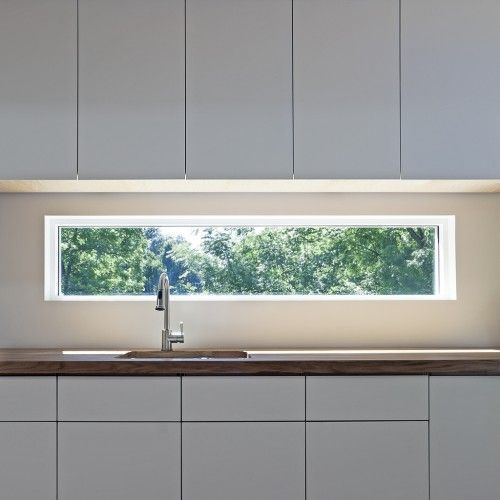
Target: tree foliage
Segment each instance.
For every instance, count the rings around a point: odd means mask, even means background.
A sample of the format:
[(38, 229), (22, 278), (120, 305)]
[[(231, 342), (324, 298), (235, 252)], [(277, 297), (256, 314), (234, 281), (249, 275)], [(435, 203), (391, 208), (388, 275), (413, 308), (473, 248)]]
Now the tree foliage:
[(271, 227), (264, 228), (243, 227), (200, 227), (201, 245), (195, 247), (183, 237), (166, 236), (157, 228), (62, 228), (61, 236), (62, 293), (67, 295), (120, 294), (151, 294), (155, 292), (159, 274), (167, 269), (173, 294), (259, 294), (300, 295), (323, 294), (330, 295), (391, 294), (432, 294), (434, 289), (435, 229), (422, 227), (389, 228), (379, 227)]

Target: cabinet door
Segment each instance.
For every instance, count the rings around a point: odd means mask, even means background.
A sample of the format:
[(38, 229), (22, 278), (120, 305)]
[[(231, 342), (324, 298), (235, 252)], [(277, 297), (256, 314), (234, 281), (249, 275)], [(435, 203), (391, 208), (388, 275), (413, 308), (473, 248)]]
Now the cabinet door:
[(59, 496), (59, 500), (156, 500), (164, 498), (170, 500), (180, 500), (180, 423), (114, 423), (59, 423)]
[(305, 496), (305, 430), (304, 423), (239, 423), (183, 423), (183, 452), (182, 456), (183, 478), (183, 500), (303, 500)]
[(292, 5), (290, 0), (188, 0), (187, 5), (187, 49), (186, 62), (187, 114), (186, 161), (188, 178), (292, 178)]
[(38, 422), (23, 423), (1, 422), (0, 427), (0, 498), (7, 500), (54, 500), (56, 496), (56, 423)]
[(77, 13), (76, 0), (1, 0), (0, 8), (0, 179), (76, 179), (77, 105), (77, 35)]
[(404, 178), (464, 178), (500, 178), (500, 63), (500, 2), (496, 0), (482, 0), (478, 2), (467, 0), (402, 0), (402, 173)]
[(430, 457), (431, 479), (431, 500), (495, 500), (499, 498), (500, 484), (499, 466), (500, 458), (500, 377), (479, 376), (481, 377), (465, 376), (467, 377), (431, 377), (430, 384)]
[(399, 142), (399, 0), (294, 0), (294, 82), (295, 178), (400, 178)]
[(87, 179), (183, 178), (185, 170), (184, 157), (184, 108), (185, 102), (184, 69), (184, 0), (79, 0), (79, 178)]
[(319, 423), (307, 423), (307, 500), (330, 500), (334, 499), (371, 500), (428, 500), (428, 447), (427, 422), (323, 422)]

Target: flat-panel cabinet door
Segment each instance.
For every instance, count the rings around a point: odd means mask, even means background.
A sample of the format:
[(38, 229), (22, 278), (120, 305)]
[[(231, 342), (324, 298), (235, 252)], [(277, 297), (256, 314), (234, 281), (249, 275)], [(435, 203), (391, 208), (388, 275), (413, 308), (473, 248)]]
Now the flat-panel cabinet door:
[(79, 179), (183, 178), (185, 173), (184, 154), (184, 111), (185, 101), (184, 68), (184, 0), (79, 0)]
[(169, 377), (101, 376), (97, 377), (73, 376), (59, 377), (58, 388), (58, 421), (99, 421), (103, 422), (116, 421), (145, 422), (180, 421), (181, 407), (181, 383), (179, 377)]
[(364, 178), (368, 179), (400, 178), (399, 137), (399, 0), (294, 0), (294, 127), (295, 177), (304, 179), (317, 178)]
[(292, 178), (292, 4), (290, 0), (188, 0), (186, 22), (187, 29), (186, 78), (187, 97), (186, 168), (188, 178)]
[(402, 0), (402, 176), (408, 179), (451, 179), (500, 178), (500, 2), (496, 0)]
[(59, 474), (59, 500), (180, 500), (180, 468), (181, 456), (180, 423), (91, 423), (59, 423), (59, 450), (58, 454)]
[(0, 379), (0, 421), (22, 422), (33, 421), (56, 421), (57, 409), (57, 392), (56, 377), (50, 376), (37, 377), (31, 376), (2, 376)]
[(183, 500), (305, 500), (305, 423), (280, 422), (255, 423), (227, 422), (225, 423), (183, 423), (183, 452), (182, 456), (183, 478)]
[(183, 376), (182, 381), (182, 421), (199, 421), (204, 422), (223, 421), (302, 421), (305, 417), (304, 405), (305, 393), (305, 378), (301, 376), (262, 376)]
[(56, 496), (56, 463), (57, 459), (56, 444), (56, 423), (40, 422), (31, 422), (27, 423), (17, 422), (0, 422), (0, 498), (7, 500), (54, 500)]
[(307, 424), (307, 500), (428, 500), (428, 422), (317, 422)]
[(500, 486), (499, 464), (500, 460), (500, 377), (492, 376), (464, 376), (460, 377), (430, 377), (430, 454), (431, 500), (495, 500), (499, 498)]
[(76, 179), (77, 171), (77, 6), (76, 0), (1, 0), (0, 8), (0, 179)]

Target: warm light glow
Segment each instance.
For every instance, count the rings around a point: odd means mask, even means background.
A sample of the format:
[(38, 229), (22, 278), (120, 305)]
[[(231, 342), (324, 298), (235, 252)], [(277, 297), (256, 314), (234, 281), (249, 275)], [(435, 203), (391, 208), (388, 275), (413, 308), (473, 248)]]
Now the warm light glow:
[(0, 180), (0, 192), (106, 192), (110, 192), (197, 193), (273, 193), (278, 192), (301, 193), (335, 192), (339, 193), (366, 192), (412, 192), (459, 193), (478, 192), (493, 193), (500, 192), (500, 179), (430, 180), (370, 179), (303, 179), (277, 179), (211, 180), (177, 179), (159, 180)]
[(278, 350), (256, 351), (246, 351), (250, 354), (259, 355), (263, 354), (268, 355), (325, 355), (333, 354), (334, 355), (350, 355), (365, 354), (369, 355), (374, 354), (456, 354), (479, 353), (500, 353), (500, 349), (335, 349), (333, 350)]
[(125, 354), (129, 351), (109, 350), (94, 350), (96, 351), (88, 350), (63, 350), (62, 353), (64, 355), (120, 355)]
[[(500, 349), (425, 349), (420, 349), (327, 349), (323, 350), (319, 349), (307, 350), (247, 350), (249, 356), (261, 355), (288, 356), (319, 355), (317, 356), (334, 355), (359, 355), (412, 354), (477, 354), (500, 353)], [(122, 350), (63, 350), (62, 355), (112, 355), (116, 356), (125, 354), (130, 351)]]

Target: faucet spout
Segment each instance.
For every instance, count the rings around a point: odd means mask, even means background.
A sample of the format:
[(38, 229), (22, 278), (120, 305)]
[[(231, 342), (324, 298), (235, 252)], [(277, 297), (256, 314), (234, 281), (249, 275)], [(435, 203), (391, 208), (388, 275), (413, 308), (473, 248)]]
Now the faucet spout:
[(166, 273), (162, 273), (159, 279), (155, 309), (158, 311), (165, 311), (167, 303), (169, 299), (168, 295), (169, 295), (170, 284), (169, 283), (168, 277)]
[(181, 332), (173, 332), (170, 328), (170, 285), (167, 273), (162, 273), (159, 279), (155, 310), (164, 312), (164, 326), (162, 332), (162, 344), (161, 351), (172, 351), (172, 343), (184, 343), (183, 325), (181, 321)]

